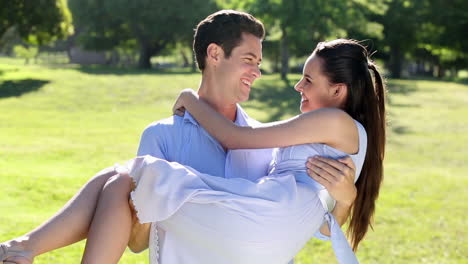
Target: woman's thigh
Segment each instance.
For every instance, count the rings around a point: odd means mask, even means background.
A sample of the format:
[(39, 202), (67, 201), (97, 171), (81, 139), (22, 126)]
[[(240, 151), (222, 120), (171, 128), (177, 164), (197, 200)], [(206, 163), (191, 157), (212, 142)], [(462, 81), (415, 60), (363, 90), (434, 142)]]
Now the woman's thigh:
[(200, 251), (206, 250), (232, 259), (236, 259), (237, 263), (287, 263), (305, 244), (319, 228), (323, 221), (324, 209), (313, 191), (303, 186), (297, 186), (297, 199), (286, 207), (278, 207), (276, 212), (272, 212), (273, 208), (258, 206), (258, 213), (254, 215), (238, 211), (241, 206), (230, 207), (226, 203), (216, 204), (208, 204), (186, 203), (173, 215), (168, 219), (157, 224), (166, 232), (166, 234), (188, 243), (200, 245)]

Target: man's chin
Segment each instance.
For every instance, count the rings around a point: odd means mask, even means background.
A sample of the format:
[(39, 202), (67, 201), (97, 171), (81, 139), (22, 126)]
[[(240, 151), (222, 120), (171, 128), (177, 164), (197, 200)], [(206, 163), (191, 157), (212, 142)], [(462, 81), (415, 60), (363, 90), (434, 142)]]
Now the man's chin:
[(249, 95), (242, 95), (244, 96), (240, 96), (238, 99), (238, 103), (241, 103), (247, 101), (249, 99)]

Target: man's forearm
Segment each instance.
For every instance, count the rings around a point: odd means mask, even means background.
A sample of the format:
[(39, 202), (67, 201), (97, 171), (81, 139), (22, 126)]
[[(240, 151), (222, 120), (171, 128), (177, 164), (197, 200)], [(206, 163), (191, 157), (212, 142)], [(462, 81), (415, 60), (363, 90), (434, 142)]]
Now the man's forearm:
[[(351, 205), (341, 203), (337, 202), (333, 210), (332, 209), (332, 214), (336, 219), (339, 225), (341, 226), (345, 223), (348, 218), (350, 213)], [(321, 226), (320, 231), (323, 235), (330, 236), (330, 232), (327, 224), (325, 223)]]

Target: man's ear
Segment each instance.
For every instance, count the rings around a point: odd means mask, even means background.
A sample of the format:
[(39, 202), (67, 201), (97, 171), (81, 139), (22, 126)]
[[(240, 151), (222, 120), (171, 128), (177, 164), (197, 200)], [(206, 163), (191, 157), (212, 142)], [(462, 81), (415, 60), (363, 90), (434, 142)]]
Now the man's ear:
[(214, 43), (212, 43), (208, 45), (207, 50), (207, 62), (209, 61), (210, 63), (215, 65), (218, 64), (223, 52), (222, 48), (218, 45)]

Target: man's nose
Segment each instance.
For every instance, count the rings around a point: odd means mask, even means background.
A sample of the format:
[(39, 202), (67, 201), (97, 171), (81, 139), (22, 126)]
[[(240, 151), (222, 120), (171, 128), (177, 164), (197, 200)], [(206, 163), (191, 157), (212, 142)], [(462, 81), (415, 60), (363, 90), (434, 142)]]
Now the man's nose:
[(254, 78), (258, 78), (261, 77), (262, 73), (261, 75), (261, 71), (259, 67), (260, 66), (255, 66), (252, 72), (252, 76), (253, 74)]

